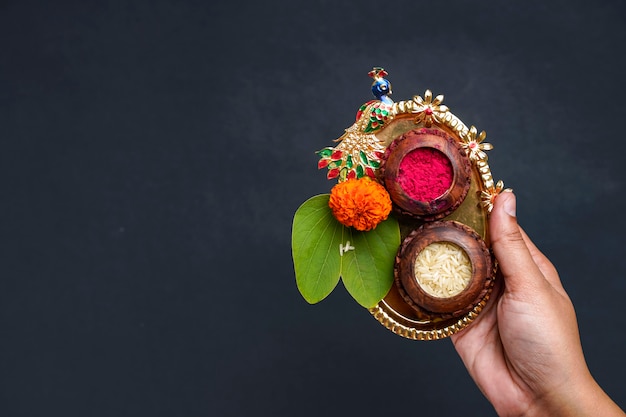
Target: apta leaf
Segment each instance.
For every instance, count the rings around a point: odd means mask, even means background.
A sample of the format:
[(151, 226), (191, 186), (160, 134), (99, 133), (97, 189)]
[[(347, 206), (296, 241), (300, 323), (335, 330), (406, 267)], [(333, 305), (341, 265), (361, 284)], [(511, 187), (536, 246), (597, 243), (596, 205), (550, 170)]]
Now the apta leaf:
[(362, 307), (371, 308), (384, 298), (393, 283), (393, 267), (396, 253), (400, 243), (400, 232), (397, 220), (391, 217), (377, 225), (376, 229), (366, 232), (360, 232), (344, 226), (335, 219), (328, 205), (329, 194), (314, 196), (301, 205), (295, 213), (292, 231), (292, 253), (298, 289), (307, 302), (314, 304), (328, 296), (336, 286), (341, 276), (347, 290)]
[(328, 205), (329, 195), (325, 194), (311, 197), (299, 207), (294, 216), (292, 232), (292, 251), (297, 285), (300, 292), (307, 302), (313, 304), (322, 300), (332, 292), (339, 280), (341, 272), (341, 259), (339, 251), (344, 227), (335, 219)]
[(366, 308), (371, 308), (384, 298), (393, 284), (393, 269), (395, 257), (400, 243), (400, 234), (397, 219), (390, 217), (386, 220), (378, 224), (376, 228), (367, 232), (360, 232), (346, 227), (347, 239), (354, 248), (343, 255), (341, 273), (345, 288), (359, 304)]

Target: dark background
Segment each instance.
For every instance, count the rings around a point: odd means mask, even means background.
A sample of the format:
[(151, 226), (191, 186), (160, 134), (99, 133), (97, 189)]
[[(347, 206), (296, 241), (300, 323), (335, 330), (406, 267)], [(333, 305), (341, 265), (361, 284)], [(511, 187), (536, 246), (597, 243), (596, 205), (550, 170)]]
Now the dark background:
[(624, 150), (626, 6), (620, 1), (404, 1), (214, 2), (190, 1), (87, 2), (0, 1), (0, 198), (2, 233), (0, 292), (0, 416), (215, 416), (496, 415), (467, 374), (450, 341), (415, 342), (391, 334), (351, 299), (341, 285), (324, 302), (311, 307), (298, 295), (291, 262), (290, 232), (293, 213), (308, 197), (329, 191), (332, 184), (317, 169), (314, 151), (329, 145), (350, 125), (360, 104), (370, 99), (368, 71), (375, 65), (387, 68), (397, 101), (431, 89), (465, 122), (488, 132), (492, 173), (517, 191), (519, 221), (558, 268), (577, 309), (584, 350), (592, 373), (619, 405), (626, 408), (623, 299), (626, 294)]

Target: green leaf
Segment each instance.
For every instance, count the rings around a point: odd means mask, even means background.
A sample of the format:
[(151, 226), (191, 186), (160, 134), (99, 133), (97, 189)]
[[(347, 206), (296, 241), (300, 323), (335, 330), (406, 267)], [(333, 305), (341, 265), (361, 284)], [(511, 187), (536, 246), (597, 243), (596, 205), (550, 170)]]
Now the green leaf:
[(335, 219), (328, 205), (329, 194), (314, 196), (301, 205), (295, 213), (292, 232), (292, 253), (298, 289), (307, 302), (313, 304), (322, 300), (332, 292), (341, 277), (347, 290), (362, 307), (371, 308), (384, 298), (393, 283), (393, 266), (397, 250), (400, 244), (400, 232), (397, 220), (391, 217), (377, 225), (376, 229), (366, 232), (360, 232), (344, 226)]
[(372, 230), (367, 232), (360, 232), (346, 227), (346, 238), (354, 249), (346, 252), (343, 256), (341, 272), (343, 282), (347, 290), (358, 303), (366, 308), (371, 308), (386, 296), (393, 283), (393, 270), (396, 253), (400, 244), (400, 235), (398, 221), (394, 218), (390, 217)]
[(341, 258), (339, 252), (339, 247), (343, 240), (342, 235), (345, 228), (334, 217), (328, 205), (329, 195), (325, 194), (312, 197), (299, 207), (294, 216), (292, 232), (292, 251), (297, 285), (300, 292), (307, 302), (313, 304), (322, 300), (332, 292), (339, 280), (341, 272)]

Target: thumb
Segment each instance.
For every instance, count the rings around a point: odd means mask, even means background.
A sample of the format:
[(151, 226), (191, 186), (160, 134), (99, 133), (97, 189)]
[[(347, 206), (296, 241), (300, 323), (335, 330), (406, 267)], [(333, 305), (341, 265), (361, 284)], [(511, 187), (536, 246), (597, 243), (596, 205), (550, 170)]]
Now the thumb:
[(511, 192), (507, 191), (500, 194), (496, 197), (491, 215), (489, 220), (491, 244), (500, 269), (504, 277), (506, 290), (515, 293), (524, 293), (546, 282), (534, 260), (527, 246), (517, 222), (516, 213), (516, 196)]

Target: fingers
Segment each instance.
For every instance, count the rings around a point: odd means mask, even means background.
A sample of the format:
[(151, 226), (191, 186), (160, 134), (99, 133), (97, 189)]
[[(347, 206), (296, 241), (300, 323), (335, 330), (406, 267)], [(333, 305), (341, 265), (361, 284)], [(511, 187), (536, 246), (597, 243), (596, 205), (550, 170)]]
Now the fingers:
[[(531, 252), (524, 237), (523, 233), (517, 223), (516, 214), (516, 198), (512, 192), (503, 192), (496, 198), (489, 222), (491, 242), (495, 256), (498, 261), (500, 270), (505, 278), (506, 292), (525, 294), (532, 294), (534, 289), (547, 283)], [(539, 254), (535, 247), (535, 255)]]

